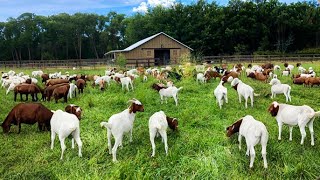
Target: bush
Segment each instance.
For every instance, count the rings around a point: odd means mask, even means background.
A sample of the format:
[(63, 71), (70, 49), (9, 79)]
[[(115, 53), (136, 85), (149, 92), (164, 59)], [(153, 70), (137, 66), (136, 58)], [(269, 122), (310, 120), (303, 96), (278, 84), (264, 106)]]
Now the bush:
[(125, 68), (126, 64), (127, 64), (127, 60), (125, 56), (123, 54), (119, 54), (116, 60), (116, 63), (119, 67), (124, 68)]

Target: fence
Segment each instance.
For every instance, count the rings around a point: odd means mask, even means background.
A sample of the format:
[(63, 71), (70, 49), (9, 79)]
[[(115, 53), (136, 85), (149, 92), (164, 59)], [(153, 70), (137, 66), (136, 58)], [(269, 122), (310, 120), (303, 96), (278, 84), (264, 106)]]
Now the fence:
[(320, 60), (320, 54), (307, 54), (301, 55), (294, 54), (290, 55), (244, 55), (224, 56), (204, 56), (202, 62), (213, 63), (240, 63), (244, 62), (251, 63), (259, 63), (270, 62), (281, 61), (286, 62), (291, 61), (295, 62), (312, 61), (316, 61)]
[[(114, 65), (114, 62), (110, 59), (70, 59), (68, 60), (33, 60), (11, 61), (0, 61), (0, 68), (46, 68), (74, 68), (72, 67), (81, 68), (86, 67), (93, 68), (106, 65)], [(206, 56), (202, 58), (201, 62), (214, 63), (241, 63), (243, 62), (258, 63), (280, 61), (286, 62), (289, 61), (295, 61), (299, 62), (308, 61), (320, 61), (320, 54), (313, 54), (299, 55), (293, 54), (295, 55), (245, 55), (223, 56)], [(170, 64), (174, 64), (178, 63), (174, 60), (170, 61), (165, 61), (161, 62), (156, 58), (150, 58), (146, 59), (127, 59), (127, 66), (132, 67), (136, 67), (140, 66), (149, 67), (153, 66), (157, 63), (159, 63), (162, 65), (167, 65), (167, 62), (170, 62)]]
[[(70, 59), (68, 60), (32, 60), (10, 61), (0, 61), (0, 68), (42, 68), (40, 69), (47, 68), (74, 68), (72, 67), (81, 68), (86, 67), (93, 68), (101, 66), (110, 65), (114, 65), (114, 62), (110, 59), (80, 59), (82, 60), (76, 59)], [(139, 66), (143, 66), (147, 67), (154, 66), (155, 59), (128, 59), (127, 61), (127, 65), (136, 67)]]

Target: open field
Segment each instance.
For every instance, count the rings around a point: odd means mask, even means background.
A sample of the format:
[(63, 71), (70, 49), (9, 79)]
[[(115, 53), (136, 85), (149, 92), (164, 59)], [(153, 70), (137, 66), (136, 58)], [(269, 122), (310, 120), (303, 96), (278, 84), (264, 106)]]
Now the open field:
[[(81, 106), (84, 111), (82, 119), (80, 123), (83, 146), (83, 157), (79, 159), (77, 147), (71, 150), (71, 139), (66, 139), (66, 149), (63, 160), (59, 160), (61, 151), (60, 144), (56, 137), (54, 150), (50, 150), (50, 132), (39, 132), (36, 125), (31, 126), (22, 124), (21, 133), (17, 134), (16, 126), (11, 126), (11, 132), (8, 136), (0, 134), (0, 178), (7, 179), (149, 179), (306, 179), (315, 179), (320, 177), (320, 118), (316, 119), (314, 124), (315, 138), (315, 147), (310, 146), (310, 133), (306, 127), (307, 135), (304, 145), (300, 145), (301, 134), (298, 127), (293, 128), (293, 141), (289, 141), (289, 126), (283, 126), (282, 141), (277, 141), (278, 129), (276, 121), (266, 110), (273, 100), (263, 95), (270, 93), (270, 85), (241, 76), (242, 80), (253, 87), (260, 96), (255, 98), (254, 108), (244, 109), (244, 101), (239, 105), (237, 92), (227, 82), (229, 104), (224, 104), (222, 111), (218, 106), (213, 95), (213, 91), (218, 84), (220, 80), (213, 80), (206, 84), (196, 84), (194, 78), (186, 77), (175, 85), (183, 88), (179, 93), (179, 105), (176, 107), (172, 98), (168, 100), (168, 104), (161, 105), (159, 94), (150, 87), (156, 80), (149, 78), (145, 84), (140, 79), (134, 80), (135, 92), (126, 92), (121, 90), (121, 86), (114, 83), (103, 92), (88, 85), (83, 94), (67, 102)], [(245, 154), (245, 140), (242, 141), (242, 151), (238, 149), (237, 135), (227, 139), (225, 132), (226, 127), (247, 114), (251, 115), (265, 124), (269, 133), (269, 139), (267, 149), (268, 170), (264, 170), (260, 144), (255, 147), (256, 156), (253, 170), (249, 168), (249, 158)], [(106, 129), (100, 127), (100, 122), (108, 119), (111, 115), (119, 112), (128, 107), (127, 101), (133, 97), (138, 99), (144, 104), (145, 112), (137, 113), (133, 131), (133, 142), (129, 144), (129, 139), (126, 135), (123, 140), (123, 148), (119, 148), (117, 152), (118, 163), (112, 163), (112, 158), (107, 151), (107, 144)], [(150, 115), (162, 109), (169, 117), (177, 117), (179, 121), (179, 132), (173, 132), (168, 129), (168, 137), (169, 155), (165, 156), (164, 146), (160, 138), (156, 138), (156, 156), (151, 158), (151, 145), (149, 139), (148, 122)], [(293, 101), (289, 104), (300, 105), (306, 104), (318, 111), (320, 110), (319, 87), (308, 88), (292, 84), (291, 77), (279, 77), (281, 82), (290, 84), (292, 88), (291, 95)], [(0, 89), (0, 123), (4, 120), (11, 108), (19, 102), (13, 102), (13, 93), (11, 92), (5, 97), (5, 89)], [(56, 104), (52, 102), (41, 102), (51, 110), (62, 109), (68, 104), (60, 102)], [(66, 70), (71, 73), (104, 74), (104, 69), (98, 70)], [(316, 73), (320, 76), (320, 63), (303, 63), (304, 68), (312, 66)], [(275, 100), (285, 104), (285, 95), (277, 95)], [(18, 73), (24, 69), (13, 69)], [(32, 69), (24, 72), (31, 74)], [(293, 73), (297, 74), (297, 67)]]

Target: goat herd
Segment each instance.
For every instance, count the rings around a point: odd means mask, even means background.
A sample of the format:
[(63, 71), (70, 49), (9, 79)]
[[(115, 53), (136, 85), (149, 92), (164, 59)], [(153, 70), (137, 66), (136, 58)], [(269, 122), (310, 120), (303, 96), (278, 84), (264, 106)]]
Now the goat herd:
[[(26, 101), (30, 93), (33, 101), (38, 101), (37, 93), (42, 93), (42, 100), (50, 101), (52, 95), (57, 103), (62, 97), (66, 103), (68, 98), (76, 95), (76, 89), (78, 89), (78, 93), (83, 93), (83, 89), (87, 86), (87, 81), (93, 81), (92, 86), (97, 86), (102, 90), (113, 81), (121, 84), (122, 88), (130, 91), (129, 85), (133, 91), (133, 82), (136, 78), (141, 76), (144, 83), (151, 76), (159, 80), (159, 83), (154, 83), (151, 87), (159, 92), (161, 103), (165, 100), (167, 103), (167, 97), (173, 97), (176, 107), (178, 104), (178, 93), (183, 87), (177, 88), (170, 79), (180, 80), (183, 76), (183, 68), (178, 73), (169, 66), (160, 70), (156, 68), (150, 69), (138, 68), (123, 72), (118, 72), (115, 68), (106, 70), (104, 76), (74, 75), (61, 75), (61, 71), (51, 74), (45, 74), (41, 71), (33, 71), (31, 77), (22, 73), (17, 74), (13, 71), (3, 72), (1, 80), (2, 87), (8, 88), (6, 94), (10, 91), (14, 91), (14, 101), (19, 92), (22, 101), (22, 94), (26, 94)], [(229, 72), (226, 67), (213, 67), (208, 66), (206, 70), (202, 67), (204, 72), (200, 73), (198, 67), (192, 73), (197, 82), (204, 83), (212, 78), (221, 78), (220, 82), (213, 93), (221, 110), (224, 102), (228, 103), (227, 89), (224, 85), (229, 82), (233, 88), (237, 91), (240, 104), (243, 96), (245, 101), (245, 108), (247, 108), (247, 102), (250, 97), (252, 108), (255, 96), (259, 96), (259, 94), (254, 93), (254, 89), (239, 79), (244, 73), (248, 77), (267, 82), (270, 78), (271, 92), (271, 98), (273, 98), (278, 94), (284, 94), (286, 98), (286, 102), (291, 101), (290, 93), (291, 89), (290, 85), (281, 83), (276, 74), (284, 76), (289, 76), (295, 66), (284, 63), (285, 70), (280, 73), (281, 69), (279, 65), (275, 65), (269, 63), (262, 65), (253, 65), (249, 64), (247, 69), (240, 64), (235, 65)], [(39, 130), (51, 130), (51, 149), (53, 149), (55, 136), (58, 135), (61, 146), (61, 160), (66, 147), (64, 143), (66, 137), (72, 134), (72, 148), (74, 148), (74, 139), (79, 147), (79, 157), (81, 157), (82, 142), (80, 138), (80, 131), (79, 122), (82, 110), (79, 106), (71, 104), (65, 107), (65, 111), (59, 110), (53, 111), (48, 109), (43, 105), (39, 103), (20, 103), (11, 110), (2, 124), (3, 132), (9, 133), (11, 124), (17, 125), (20, 133), (21, 123), (32, 124), (38, 123)], [(311, 134), (311, 145), (314, 146), (314, 137), (313, 124), (315, 117), (320, 117), (320, 111), (316, 112), (310, 107), (306, 105), (297, 106), (273, 102), (268, 109), (271, 115), (275, 117), (277, 121), (279, 129), (278, 139), (281, 139), (282, 124), (288, 124), (290, 132), (290, 142), (292, 139), (292, 132), (293, 126), (299, 125), (301, 136), (301, 144), (303, 144), (306, 136), (305, 126), (308, 126)], [(110, 117), (108, 122), (101, 122), (99, 126), (107, 128), (107, 134), (109, 154), (112, 154), (113, 162), (117, 161), (116, 154), (118, 146), (122, 146), (122, 141), (124, 133), (130, 133), (130, 141), (132, 141), (132, 131), (136, 112), (144, 112), (144, 105), (138, 100), (133, 98), (129, 100), (130, 106), (122, 112), (115, 114)], [(239, 149), (241, 149), (241, 140), (243, 135), (246, 139), (247, 149), (246, 154), (250, 156), (250, 168), (253, 167), (255, 156), (254, 146), (260, 142), (262, 146), (262, 155), (264, 163), (264, 167), (267, 168), (266, 149), (268, 138), (268, 132), (266, 126), (261, 122), (256, 120), (250, 115), (241, 118), (226, 129), (228, 137), (238, 132)], [(152, 147), (152, 157), (155, 156), (155, 146), (154, 139), (157, 134), (160, 134), (165, 145), (165, 152), (168, 153), (167, 136), (166, 131), (168, 127), (174, 130), (178, 130), (178, 120), (167, 116), (162, 110), (153, 114), (149, 119), (149, 128), (150, 140)], [(307, 86), (320, 85), (320, 78), (316, 77), (316, 74), (310, 66), (308, 71), (304, 68), (298, 62), (297, 67), (300, 74), (296, 75), (292, 75), (294, 84), (303, 84)], [(42, 82), (46, 84), (44, 89), (37, 85), (38, 80), (35, 77), (42, 77)], [(112, 148), (111, 141), (113, 135), (115, 142)], [(167, 82), (167, 85), (160, 83), (161, 82)]]

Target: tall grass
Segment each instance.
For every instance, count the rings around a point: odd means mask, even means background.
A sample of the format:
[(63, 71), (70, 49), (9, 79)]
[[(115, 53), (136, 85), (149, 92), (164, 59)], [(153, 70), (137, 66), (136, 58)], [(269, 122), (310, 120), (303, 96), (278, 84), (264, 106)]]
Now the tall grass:
[[(320, 177), (320, 142), (319, 138), (320, 130), (320, 120), (316, 119), (314, 124), (315, 138), (315, 147), (310, 146), (310, 135), (308, 129), (305, 145), (300, 145), (301, 136), (298, 128), (294, 127), (292, 143), (289, 139), (289, 132), (288, 127), (284, 126), (281, 141), (277, 141), (278, 127), (275, 119), (267, 112), (267, 108), (273, 100), (262, 95), (270, 93), (270, 85), (249, 79), (243, 76), (242, 80), (253, 87), (260, 96), (255, 98), (254, 108), (244, 109), (244, 102), (239, 104), (236, 91), (227, 84), (229, 100), (229, 104), (224, 104), (221, 111), (218, 106), (213, 95), (213, 90), (218, 84), (218, 80), (213, 80), (206, 84), (196, 84), (195, 80), (190, 77), (185, 77), (181, 82), (174, 82), (177, 87), (184, 87), (179, 93), (179, 106), (175, 106), (173, 99), (168, 99), (168, 104), (160, 104), (159, 93), (151, 89), (151, 84), (157, 81), (151, 78), (145, 84), (138, 78), (134, 83), (135, 88), (134, 92), (128, 92), (122, 91), (120, 86), (114, 83), (103, 92), (88, 85), (83, 94), (67, 102), (81, 106), (84, 111), (84, 115), (81, 121), (81, 138), (83, 142), (83, 158), (78, 158), (77, 153), (77, 148), (71, 150), (71, 139), (66, 140), (67, 149), (63, 161), (59, 160), (61, 151), (59, 142), (56, 137), (54, 150), (50, 150), (50, 132), (39, 132), (36, 125), (22, 125), (21, 133), (17, 134), (16, 126), (12, 126), (10, 135), (0, 135), (0, 177), (4, 179), (158, 179), (315, 179)], [(269, 139), (267, 150), (268, 169), (264, 170), (261, 155), (261, 145), (255, 146), (256, 157), (253, 169), (249, 169), (249, 159), (245, 154), (245, 144), (241, 150), (238, 149), (237, 135), (227, 139), (224, 128), (248, 113), (265, 124), (269, 132)], [(124, 137), (123, 148), (119, 148), (117, 153), (119, 162), (114, 164), (107, 150), (106, 130), (99, 127), (99, 122), (107, 120), (113, 114), (121, 111), (128, 107), (127, 101), (133, 97), (138, 99), (145, 105), (145, 112), (137, 113), (133, 131), (133, 142), (129, 143), (128, 135)], [(151, 158), (151, 147), (149, 139), (148, 122), (150, 115), (162, 109), (169, 116), (179, 118), (179, 132), (168, 132), (169, 155), (165, 156), (164, 146), (160, 138), (156, 139), (156, 156)], [(292, 104), (297, 105), (306, 104), (319, 111), (319, 87), (307, 88), (302, 86), (292, 85)], [(13, 102), (13, 92), (5, 96), (5, 90), (0, 88), (0, 121), (3, 121), (13, 106), (20, 102)], [(50, 102), (41, 102), (50, 109), (63, 109), (67, 105), (61, 101), (57, 104)], [(67, 70), (71, 73), (104, 74), (103, 69), (98, 70)], [(313, 64), (303, 64), (306, 68), (312, 65), (316, 73), (320, 73), (319, 63)], [(282, 83), (292, 84), (291, 77), (279, 77)], [(277, 95), (276, 101), (284, 103), (286, 98), (282, 95)], [(22, 71), (32, 74), (22, 69), (16, 69), (16, 72)]]

